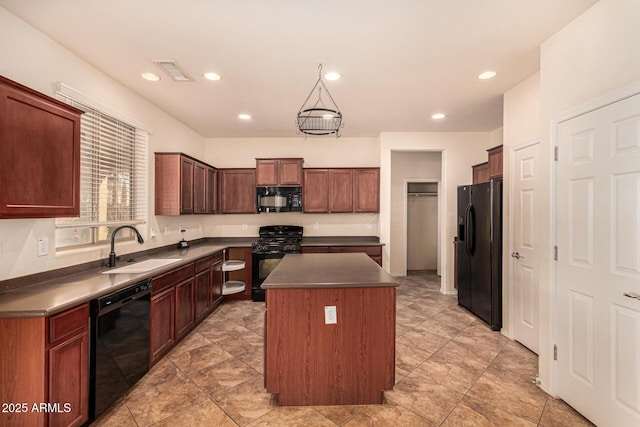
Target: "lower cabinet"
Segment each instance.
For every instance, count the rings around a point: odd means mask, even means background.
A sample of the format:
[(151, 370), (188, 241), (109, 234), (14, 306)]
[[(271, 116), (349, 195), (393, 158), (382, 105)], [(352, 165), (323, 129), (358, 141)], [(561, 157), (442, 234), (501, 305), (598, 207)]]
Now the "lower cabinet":
[(300, 249), (302, 253), (365, 253), (382, 267), (382, 245), (368, 245), (366, 246), (304, 246)]
[(152, 293), (150, 307), (150, 365), (154, 364), (159, 360), (222, 302), (223, 298), (222, 293), (223, 273), (221, 267), (223, 260), (223, 250), (189, 264), (175, 269), (152, 278)]
[(5, 404), (14, 406), (5, 408), (0, 418), (1, 426), (80, 426), (88, 419), (89, 357), (89, 303), (81, 305), (47, 318), (14, 318), (0, 319), (0, 342), (7, 351), (0, 351), (0, 401)]

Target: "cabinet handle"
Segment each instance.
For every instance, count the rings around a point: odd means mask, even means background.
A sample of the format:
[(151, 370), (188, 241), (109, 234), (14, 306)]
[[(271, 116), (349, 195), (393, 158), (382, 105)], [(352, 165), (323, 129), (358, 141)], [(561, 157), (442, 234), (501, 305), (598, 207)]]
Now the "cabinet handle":
[(640, 295), (636, 293), (630, 292), (626, 292), (623, 294), (626, 298), (627, 297), (640, 300)]

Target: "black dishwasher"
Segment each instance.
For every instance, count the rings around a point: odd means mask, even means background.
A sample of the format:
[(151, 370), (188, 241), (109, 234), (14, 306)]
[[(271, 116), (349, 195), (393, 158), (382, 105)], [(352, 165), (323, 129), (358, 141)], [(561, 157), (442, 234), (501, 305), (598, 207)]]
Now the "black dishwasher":
[(108, 409), (137, 381), (149, 370), (149, 331), (150, 309), (151, 278), (91, 301), (90, 393), (89, 400), (89, 412), (90, 420), (95, 419)]

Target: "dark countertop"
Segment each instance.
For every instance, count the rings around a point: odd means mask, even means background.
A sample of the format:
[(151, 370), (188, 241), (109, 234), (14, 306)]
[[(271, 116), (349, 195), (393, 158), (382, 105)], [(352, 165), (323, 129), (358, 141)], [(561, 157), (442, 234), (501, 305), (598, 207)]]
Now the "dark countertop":
[(384, 245), (379, 242), (379, 238), (375, 236), (328, 236), (304, 237), (303, 235), (302, 246), (376, 246), (380, 246)]
[[(174, 269), (227, 248), (232, 245), (218, 245), (207, 243), (194, 246), (184, 250), (175, 249), (155, 254), (146, 258), (180, 259), (181, 260), (145, 273), (101, 274), (109, 269), (105, 267), (97, 268), (24, 287), (0, 293), (0, 318), (44, 317), (49, 316), (120, 289), (129, 285)], [(126, 266), (126, 261), (119, 261), (115, 268)], [(137, 261), (144, 261), (145, 258), (138, 258)]]
[[(0, 318), (37, 317), (46, 317), (120, 289), (147, 278), (156, 276), (217, 252), (230, 247), (249, 247), (258, 237), (222, 238), (213, 237), (192, 242), (189, 249), (181, 251), (172, 246), (153, 249), (139, 253), (123, 255), (116, 268), (127, 265), (126, 259), (135, 258), (137, 262), (149, 259), (179, 258), (180, 261), (143, 273), (115, 274), (101, 274), (109, 268), (99, 265), (105, 262), (101, 260), (81, 265), (68, 267), (57, 271), (51, 271), (4, 281), (6, 287), (0, 286)], [(373, 246), (380, 245), (378, 237), (373, 236), (352, 236), (345, 237), (335, 236), (303, 237), (303, 246)]]
[(397, 287), (399, 283), (389, 275), (374, 261), (367, 255), (363, 253), (345, 253), (341, 254), (287, 254), (283, 259), (269, 275), (261, 285), (262, 289), (324, 288), (375, 287)]

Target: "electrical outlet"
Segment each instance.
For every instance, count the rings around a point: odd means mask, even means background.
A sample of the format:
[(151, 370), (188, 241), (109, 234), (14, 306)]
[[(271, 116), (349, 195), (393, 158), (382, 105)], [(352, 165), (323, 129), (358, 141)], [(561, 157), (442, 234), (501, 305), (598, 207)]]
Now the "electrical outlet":
[(320, 223), (316, 222), (313, 224), (313, 228), (315, 229), (319, 229), (319, 224)]
[(151, 239), (155, 239), (156, 237), (156, 233), (154, 228), (152, 228), (154, 227), (150, 228), (150, 235)]
[(324, 307), (325, 315), (325, 324), (337, 324), (337, 321), (336, 306), (326, 306)]
[(49, 251), (49, 247), (48, 238), (44, 237), (37, 240), (37, 256), (39, 257), (48, 255)]
[(370, 229), (372, 229), (372, 223), (370, 220), (367, 224), (367, 228)]
[(247, 223), (243, 223), (242, 226), (242, 230), (247, 230), (248, 228), (248, 227)]

